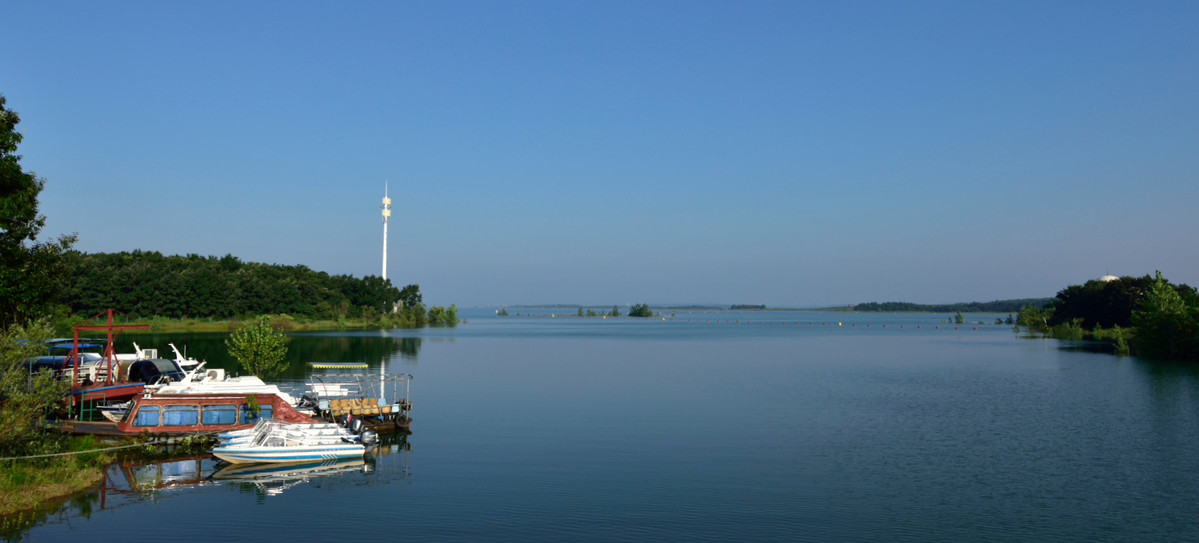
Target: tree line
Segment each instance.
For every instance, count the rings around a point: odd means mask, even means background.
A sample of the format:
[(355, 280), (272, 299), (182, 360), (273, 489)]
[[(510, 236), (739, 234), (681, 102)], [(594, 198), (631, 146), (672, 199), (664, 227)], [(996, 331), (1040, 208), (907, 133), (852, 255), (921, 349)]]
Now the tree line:
[(456, 307), (425, 309), (418, 284), (398, 288), (376, 275), (359, 278), (348, 275), (332, 275), (300, 265), (283, 265), (246, 262), (232, 255), (222, 257), (193, 255), (165, 256), (156, 251), (136, 251), (115, 253), (91, 253), (69, 252), (66, 256), (67, 278), (64, 284), (62, 299), (68, 311), (76, 315), (94, 315), (112, 306), (134, 319), (155, 317), (228, 319), (255, 315), (281, 314), (304, 319), (360, 319), (372, 321), (388, 317), (393, 321), (384, 324), (404, 326), (457, 323)]
[(158, 252), (137, 250), (130, 252), (89, 254), (73, 252), (68, 255), (69, 276), (63, 298), (72, 313), (92, 315), (112, 306), (135, 318), (159, 316), (173, 318), (230, 318), (243, 315), (286, 314), (300, 317), (361, 316), (363, 311), (385, 312), (402, 300), (407, 307), (420, 304), (419, 287), (410, 284), (403, 292), (377, 276), (360, 278), (314, 271), (302, 265), (290, 266), (247, 263), (232, 255), (221, 257), (195, 255), (165, 256)]

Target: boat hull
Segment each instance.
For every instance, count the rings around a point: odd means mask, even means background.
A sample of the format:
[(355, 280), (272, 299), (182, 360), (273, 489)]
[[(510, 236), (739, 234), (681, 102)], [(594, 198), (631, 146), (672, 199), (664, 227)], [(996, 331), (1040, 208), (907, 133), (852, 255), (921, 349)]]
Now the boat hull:
[(312, 446), (256, 447), (218, 447), (213, 450), (213, 456), (234, 464), (253, 463), (291, 463), (329, 461), (347, 458), (363, 457), (365, 450), (365, 446), (355, 443)]
[(264, 416), (283, 423), (311, 424), (319, 422), (297, 411), (289, 403), (278, 396), (269, 394), (153, 394), (135, 397), (127, 415), (119, 422), (66, 420), (60, 423), (60, 429), (69, 433), (126, 436), (134, 436), (147, 433), (157, 435), (183, 435), (216, 434), (237, 430), (252, 428), (258, 423), (259, 415), (250, 413), (251, 396)]

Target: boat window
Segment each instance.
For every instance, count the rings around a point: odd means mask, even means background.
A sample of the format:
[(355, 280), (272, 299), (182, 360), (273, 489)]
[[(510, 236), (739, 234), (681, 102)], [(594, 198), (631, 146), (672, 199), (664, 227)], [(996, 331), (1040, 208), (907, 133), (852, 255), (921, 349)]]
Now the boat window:
[(251, 412), (248, 406), (244, 405), (241, 408), (241, 424), (255, 424), (260, 418), (269, 419), (273, 419), (273, 406), (269, 405), (260, 405), (260, 414), (256, 416)]
[(193, 405), (172, 405), (165, 407), (164, 422), (164, 426), (196, 426), (199, 422), (199, 406)]
[(215, 405), (213, 406), (204, 406), (202, 416), (203, 424), (208, 425), (232, 425), (237, 423), (237, 406), (233, 405)]
[(138, 427), (151, 427), (159, 425), (160, 417), (160, 407), (156, 406), (144, 406), (139, 409), (133, 422), (133, 426)]

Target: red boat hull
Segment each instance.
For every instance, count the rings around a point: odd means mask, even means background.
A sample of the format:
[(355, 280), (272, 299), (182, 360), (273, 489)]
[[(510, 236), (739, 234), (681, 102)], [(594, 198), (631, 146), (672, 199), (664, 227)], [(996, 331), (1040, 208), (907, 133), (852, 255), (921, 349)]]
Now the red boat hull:
[[(313, 423), (318, 421), (297, 411), (286, 401), (274, 394), (156, 394), (135, 397), (133, 405), (120, 422), (70, 420), (62, 422), (60, 429), (69, 433), (117, 436), (134, 436), (143, 434), (164, 435), (189, 435), (212, 434), (253, 427), (260, 418), (270, 418), (287, 423)], [(258, 405), (260, 413), (255, 414), (250, 407), (252, 402)], [(249, 401), (252, 396), (256, 402)]]

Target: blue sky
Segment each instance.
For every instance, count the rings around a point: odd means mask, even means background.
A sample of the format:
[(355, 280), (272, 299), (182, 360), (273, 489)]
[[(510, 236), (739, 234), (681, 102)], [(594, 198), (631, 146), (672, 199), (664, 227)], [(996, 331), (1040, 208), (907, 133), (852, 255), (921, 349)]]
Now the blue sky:
[(22, 165), (48, 180), (40, 205), (48, 220), (42, 237), (78, 231), (82, 251), (156, 250), (168, 254), (235, 255), (247, 261), (303, 265), (333, 273), (379, 275), (382, 234), (379, 204), (387, 181), (395, 204), (390, 230), (389, 279), (398, 284), (420, 283), (428, 303), (466, 306), (532, 303), (751, 303), (797, 307), (894, 300), (933, 303), (1045, 296), (1103, 274), (1144, 275), (1160, 269), (1171, 280), (1199, 286), (1199, 32), (1199, 2), (549, 2), (26, 2), (6, 4), (0, 59), (0, 91), (22, 118)]

